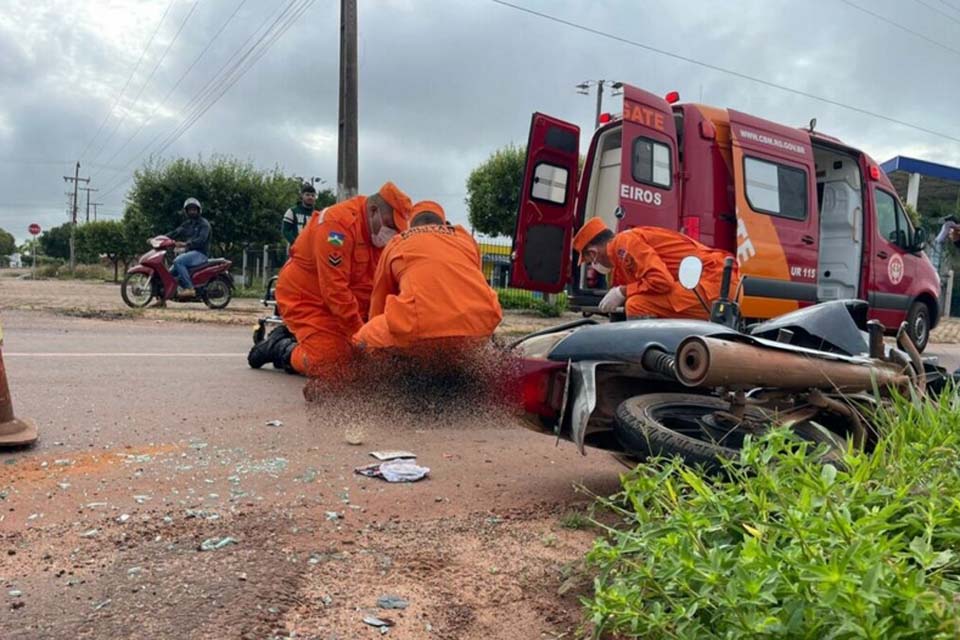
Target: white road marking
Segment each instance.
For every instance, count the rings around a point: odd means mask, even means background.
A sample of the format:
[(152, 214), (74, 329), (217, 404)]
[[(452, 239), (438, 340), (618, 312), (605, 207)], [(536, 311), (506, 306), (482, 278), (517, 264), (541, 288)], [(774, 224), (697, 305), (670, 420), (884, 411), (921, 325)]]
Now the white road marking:
[(225, 358), (233, 358), (246, 356), (242, 353), (176, 353), (170, 352), (148, 353), (124, 352), (4, 352), (2, 357), (37, 357), (60, 358), (83, 357), (100, 357), (104, 358), (113, 357), (125, 357), (148, 358), (164, 357)]

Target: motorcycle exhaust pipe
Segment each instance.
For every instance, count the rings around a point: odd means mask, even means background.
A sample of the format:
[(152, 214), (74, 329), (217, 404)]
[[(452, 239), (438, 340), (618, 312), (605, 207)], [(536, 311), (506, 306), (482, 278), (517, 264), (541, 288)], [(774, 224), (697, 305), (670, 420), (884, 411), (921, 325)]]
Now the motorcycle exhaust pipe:
[(684, 385), (691, 387), (742, 389), (769, 387), (794, 391), (816, 389), (852, 392), (872, 390), (875, 382), (879, 388), (894, 387), (907, 387), (909, 378), (896, 369), (886, 366), (852, 364), (707, 337), (693, 336), (684, 340), (677, 349), (676, 368), (677, 376)]

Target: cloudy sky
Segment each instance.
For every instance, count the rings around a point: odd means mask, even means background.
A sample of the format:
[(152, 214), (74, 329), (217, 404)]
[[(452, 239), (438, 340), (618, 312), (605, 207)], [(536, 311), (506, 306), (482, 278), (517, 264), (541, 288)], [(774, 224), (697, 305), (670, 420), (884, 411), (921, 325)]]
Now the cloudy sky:
[[(339, 1), (327, 0), (2, 0), (0, 19), (0, 225), (22, 240), (31, 221), (50, 227), (66, 220), (65, 176), (79, 158), (82, 176), (91, 176), (101, 215), (119, 218), (132, 172), (152, 152), (167, 157), (230, 154), (267, 169), (278, 164), (291, 173), (322, 176), (335, 183)], [(960, 143), (583, 31), (486, 0), (360, 0), (360, 188), (367, 193), (392, 178), (415, 199), (439, 199), (452, 219), (465, 222), (464, 185), (468, 172), (501, 145), (525, 142), (531, 112), (540, 110), (591, 128), (594, 98), (576, 94), (574, 86), (585, 79), (604, 78), (632, 83), (657, 93), (678, 90), (682, 99), (738, 109), (799, 127), (816, 116), (819, 128), (865, 150), (881, 162), (899, 153), (960, 166)], [(583, 26), (916, 125), (960, 140), (960, 0), (727, 0), (509, 0), (513, 3)], [(303, 13), (279, 38), (262, 40), (273, 45), (216, 101), (225, 80), (245, 69), (239, 52), (303, 7)], [(610, 111), (620, 111), (618, 98), (607, 102)], [(207, 110), (193, 122), (196, 104)]]

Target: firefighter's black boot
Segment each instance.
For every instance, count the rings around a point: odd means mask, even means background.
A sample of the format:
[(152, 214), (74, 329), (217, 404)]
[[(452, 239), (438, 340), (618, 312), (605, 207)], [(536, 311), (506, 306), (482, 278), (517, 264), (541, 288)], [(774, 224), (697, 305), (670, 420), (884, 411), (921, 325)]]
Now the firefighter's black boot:
[(287, 340), (295, 340), (289, 330), (284, 326), (280, 326), (272, 331), (266, 338), (252, 347), (248, 355), (248, 363), (251, 368), (259, 369), (264, 365), (274, 361), (277, 344), (282, 341)]
[(292, 353), (297, 344), (296, 340), (293, 336), (280, 339), (275, 344), (272, 351), (272, 361), (275, 368), (282, 369), (288, 373), (293, 374), (298, 374), (291, 363), (291, 359)]

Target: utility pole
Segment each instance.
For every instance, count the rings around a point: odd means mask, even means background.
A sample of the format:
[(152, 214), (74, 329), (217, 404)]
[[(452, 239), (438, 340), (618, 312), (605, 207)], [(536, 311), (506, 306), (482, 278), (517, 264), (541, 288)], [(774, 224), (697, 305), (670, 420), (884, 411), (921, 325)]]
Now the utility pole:
[(97, 208), (98, 206), (102, 206), (104, 203), (93, 202), (88, 205), (93, 207), (94, 217), (94, 221), (97, 221)]
[(337, 202), (351, 198), (358, 194), (358, 88), (357, 65), (357, 0), (341, 0), (339, 115), (338, 140)]
[(90, 191), (96, 192), (99, 190), (88, 187), (84, 187), (79, 189), (86, 192), (86, 211), (85, 222), (90, 223), (90, 208), (91, 204), (90, 199)]
[(610, 96), (615, 96), (620, 95), (623, 83), (618, 81), (610, 81), (602, 79), (598, 80), (588, 80), (576, 85), (577, 92), (583, 95), (589, 95), (591, 87), (595, 86), (597, 89), (596, 106), (595, 123), (595, 128), (599, 128), (600, 124), (600, 118), (602, 111), (602, 103), (604, 86), (608, 84), (614, 91)]
[(69, 241), (69, 264), (71, 273), (74, 272), (76, 263), (75, 256), (75, 238), (78, 198), (78, 188), (79, 182), (89, 183), (90, 178), (79, 178), (79, 172), (80, 164), (77, 160), (75, 167), (75, 173), (74, 177), (64, 176), (66, 182), (73, 182), (71, 225), (71, 233)]

